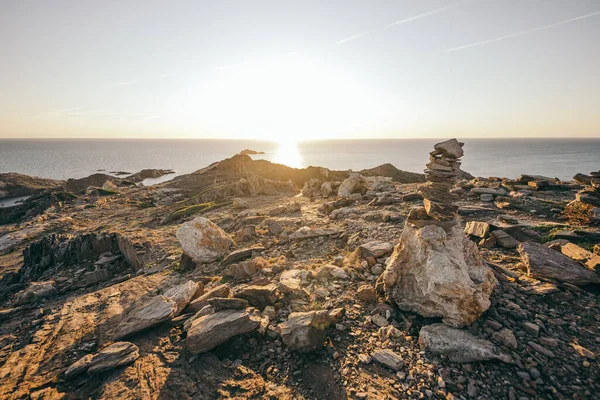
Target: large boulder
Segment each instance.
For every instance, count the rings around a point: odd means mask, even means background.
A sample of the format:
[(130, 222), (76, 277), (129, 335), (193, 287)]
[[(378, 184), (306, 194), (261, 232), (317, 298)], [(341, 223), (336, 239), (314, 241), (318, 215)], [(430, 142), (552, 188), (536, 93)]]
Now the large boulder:
[(187, 333), (186, 346), (189, 351), (194, 354), (204, 353), (235, 336), (253, 331), (260, 326), (260, 318), (245, 310), (238, 310), (231, 309), (204, 316), (193, 321)]
[(476, 337), (467, 331), (450, 327), (444, 324), (434, 324), (432, 325), (424, 326), (419, 333), (419, 343), (422, 349), (429, 351), (435, 354), (448, 356), (449, 361), (463, 363), (496, 359), (506, 362), (510, 362), (510, 356), (502, 353), (490, 342)]
[(466, 237), (459, 223), (448, 227), (448, 232), (438, 225), (426, 225), (420, 229), (411, 223), (407, 222), (394, 253), (390, 256), (384, 273), (380, 279), (389, 300), (395, 302), (402, 310), (416, 312), (426, 317), (443, 317), (443, 322), (452, 326), (459, 327), (472, 324), (490, 305), (489, 298), (497, 282), (492, 272), (485, 264), (474, 243)]
[(369, 182), (363, 176), (358, 173), (351, 173), (349, 177), (343, 181), (338, 190), (338, 196), (342, 198), (349, 198), (352, 194), (357, 193), (365, 194), (368, 189)]
[(281, 336), (284, 343), (293, 350), (305, 353), (311, 352), (319, 349), (323, 347), (327, 329), (331, 322), (331, 318), (326, 310), (321, 311), (295, 312), (290, 314), (287, 321), (280, 325), (281, 331)]
[(223, 230), (206, 218), (198, 217), (193, 220), (185, 223), (177, 230), (176, 235), (181, 245), (183, 252), (186, 254), (197, 264), (213, 262), (229, 254), (230, 250), (235, 244), (232, 238)]
[(544, 245), (532, 242), (524, 242), (519, 244), (517, 250), (520, 254), (524, 264), (526, 265), (529, 275), (541, 278), (550, 279), (575, 285), (583, 285), (591, 283), (600, 283), (600, 274), (597, 273), (587, 268), (576, 261)]
[(152, 298), (148, 301), (130, 311), (121, 321), (112, 334), (112, 339), (117, 340), (126, 337), (154, 326), (166, 321), (175, 316), (179, 308), (178, 304), (173, 300), (161, 295)]

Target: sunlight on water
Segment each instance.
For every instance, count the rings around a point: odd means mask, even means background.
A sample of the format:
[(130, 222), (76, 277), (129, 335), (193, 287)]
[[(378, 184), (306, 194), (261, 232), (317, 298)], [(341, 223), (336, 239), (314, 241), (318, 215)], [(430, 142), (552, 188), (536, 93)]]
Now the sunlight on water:
[(297, 168), (302, 168), (304, 165), (304, 160), (298, 146), (296, 142), (292, 140), (286, 140), (280, 142), (278, 148), (273, 157), (272, 162), (286, 165), (290, 167)]

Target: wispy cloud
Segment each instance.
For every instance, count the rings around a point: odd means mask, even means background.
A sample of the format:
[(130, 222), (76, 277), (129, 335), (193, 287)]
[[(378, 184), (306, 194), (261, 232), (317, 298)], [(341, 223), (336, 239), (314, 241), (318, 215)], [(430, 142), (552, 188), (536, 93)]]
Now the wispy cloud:
[(133, 79), (128, 81), (120, 82), (116, 82), (111, 84), (111, 86), (126, 86), (132, 84), (137, 83), (141, 81), (146, 78), (141, 77), (139, 78)]
[(464, 0), (459, 2), (455, 3), (433, 10), (400, 20), (391, 23), (371, 30), (365, 31), (343, 39), (336, 42), (334, 45), (339, 45), (361, 37), (399, 25), (410, 22), (452, 9), (453, 9), (478, 0)]
[(539, 31), (555, 27), (595, 16), (600, 15), (600, 11), (599, 11), (565, 20), (560, 22), (554, 23), (539, 27), (495, 38), (483, 41), (473, 43), (448, 49), (444, 51), (445, 53), (452, 52), (496, 42)]

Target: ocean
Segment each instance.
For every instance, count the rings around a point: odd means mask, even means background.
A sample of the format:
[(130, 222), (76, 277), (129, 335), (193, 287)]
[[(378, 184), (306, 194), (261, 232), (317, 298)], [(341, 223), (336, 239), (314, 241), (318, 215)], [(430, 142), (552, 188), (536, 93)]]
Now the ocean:
[[(110, 172), (123, 171), (134, 173), (147, 168), (173, 169), (177, 175), (189, 173), (204, 167), (211, 163), (231, 156), (245, 149), (264, 151), (264, 155), (252, 156), (299, 167), (313, 165), (339, 170), (357, 170), (374, 167), (388, 162), (402, 170), (420, 173), (428, 161), (428, 154), (439, 140), (429, 139), (333, 140), (292, 143), (282, 143), (242, 140), (214, 140), (210, 139), (188, 140), (159, 139), (155, 140), (137, 139), (48, 139), (40, 140), (0, 139), (0, 172), (14, 172), (55, 179), (81, 178), (100, 171)], [(514, 178), (523, 173), (570, 179), (578, 172), (587, 173), (600, 169), (600, 139), (465, 139), (462, 169), (474, 175), (483, 177), (496, 176)], [(151, 184), (163, 180), (171, 179), (176, 175), (168, 175), (158, 180), (149, 180), (144, 183)]]

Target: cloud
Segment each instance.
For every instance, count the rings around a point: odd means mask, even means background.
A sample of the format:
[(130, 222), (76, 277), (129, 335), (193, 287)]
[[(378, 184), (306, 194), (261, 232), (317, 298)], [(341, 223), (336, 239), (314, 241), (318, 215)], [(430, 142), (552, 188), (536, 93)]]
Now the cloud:
[(450, 9), (459, 7), (468, 3), (470, 3), (479, 0), (465, 0), (455, 3), (433, 10), (423, 13), (404, 19), (393, 22), (387, 25), (382, 26), (378, 28), (366, 31), (343, 39), (336, 42), (334, 45), (339, 45), (369, 34), (387, 29), (391, 27), (399, 25), (416, 20), (432, 15), (443, 12)]
[(452, 52), (496, 42), (535, 32), (570, 23), (576, 21), (595, 16), (600, 15), (600, 11), (580, 16), (555, 23), (519, 32), (495, 38), (483, 41), (473, 43), (448, 49), (443, 52), (445, 53)]

